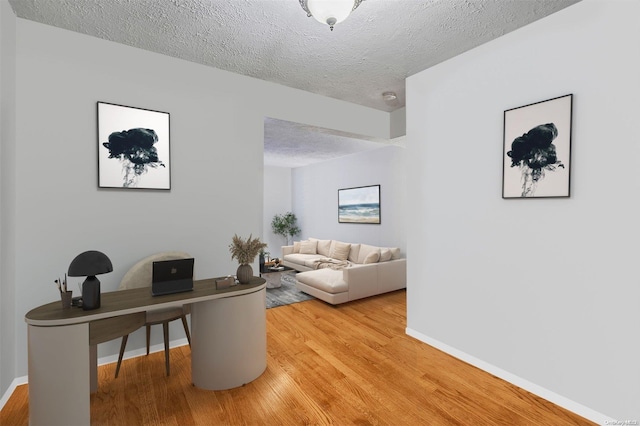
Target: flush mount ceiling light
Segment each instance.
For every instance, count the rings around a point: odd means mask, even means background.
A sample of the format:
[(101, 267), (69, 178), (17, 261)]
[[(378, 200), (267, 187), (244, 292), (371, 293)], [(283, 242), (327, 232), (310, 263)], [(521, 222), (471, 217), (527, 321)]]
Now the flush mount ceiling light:
[(299, 0), (301, 6), (307, 13), (308, 17), (314, 17), (318, 22), (329, 25), (331, 31), (333, 31), (334, 25), (343, 21), (349, 16), (351, 12), (357, 8), (363, 0)]

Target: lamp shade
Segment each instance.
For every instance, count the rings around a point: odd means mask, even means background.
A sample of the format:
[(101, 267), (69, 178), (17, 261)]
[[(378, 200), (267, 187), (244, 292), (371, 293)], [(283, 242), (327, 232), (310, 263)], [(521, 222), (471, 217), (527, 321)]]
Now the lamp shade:
[(301, 6), (307, 14), (308, 18), (312, 16), (318, 21), (323, 24), (327, 24), (333, 32), (334, 25), (343, 21), (349, 16), (351, 12), (357, 8), (363, 0), (299, 0)]
[(345, 20), (354, 8), (354, 0), (307, 0), (307, 6), (313, 17), (321, 23), (332, 26)]
[(113, 271), (113, 267), (111, 261), (104, 253), (92, 250), (94, 251), (86, 251), (75, 257), (69, 266), (68, 271), (68, 276), (94, 276), (100, 274), (111, 272)]

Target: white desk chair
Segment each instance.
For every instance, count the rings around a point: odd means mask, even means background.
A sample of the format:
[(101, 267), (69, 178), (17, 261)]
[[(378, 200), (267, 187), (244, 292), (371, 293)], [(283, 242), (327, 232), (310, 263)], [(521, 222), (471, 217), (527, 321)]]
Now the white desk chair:
[[(185, 305), (180, 307), (152, 310), (146, 312), (146, 341), (147, 355), (149, 354), (150, 338), (150, 326), (157, 324), (162, 324), (164, 337), (165, 359), (166, 374), (170, 376), (169, 349), (169, 322), (174, 320), (181, 319), (190, 346), (191, 344), (191, 339), (186, 319), (186, 315), (190, 313), (190, 305)], [(189, 254), (182, 252), (162, 252), (143, 259), (134, 265), (124, 276), (119, 286), (119, 290), (147, 287), (151, 287), (152, 282), (153, 262), (169, 260), (191, 258)], [(122, 339), (115, 375), (116, 379), (118, 376), (122, 359), (128, 338), (128, 333)]]

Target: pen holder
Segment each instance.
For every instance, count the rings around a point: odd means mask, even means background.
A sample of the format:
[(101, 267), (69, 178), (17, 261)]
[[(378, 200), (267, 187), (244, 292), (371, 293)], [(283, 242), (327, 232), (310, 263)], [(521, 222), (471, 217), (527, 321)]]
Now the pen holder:
[(71, 308), (72, 296), (72, 291), (68, 291), (64, 292), (60, 292), (61, 296), (62, 306), (63, 309)]

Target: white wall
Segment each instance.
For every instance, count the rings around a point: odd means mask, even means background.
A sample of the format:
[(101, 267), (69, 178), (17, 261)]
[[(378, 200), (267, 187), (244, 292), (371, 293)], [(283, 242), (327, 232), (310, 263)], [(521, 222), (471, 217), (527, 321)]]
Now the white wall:
[(281, 214), (292, 211), (292, 169), (283, 167), (264, 166), (264, 180), (263, 209), (264, 213), (263, 222), (263, 229), (264, 241), (268, 246), (265, 250), (269, 252), (272, 258), (281, 258), (281, 246), (286, 244), (284, 237), (274, 234), (271, 228), (271, 221), (276, 214)]
[[(404, 255), (406, 245), (405, 238), (406, 173), (404, 148), (393, 146), (384, 146), (378, 149), (346, 156), (336, 159), (293, 169), (292, 179), (293, 195), (293, 211), (298, 217), (302, 233), (296, 240), (312, 237), (323, 239), (335, 239), (347, 242), (385, 246), (400, 247)], [(381, 185), (381, 225), (338, 223), (338, 189), (374, 185)]]
[[(408, 332), (541, 388), (542, 393), (601, 421), (600, 413), (620, 420), (640, 420), (640, 284), (637, 270), (640, 206), (640, 179), (635, 161), (640, 155), (637, 133), (640, 65), (640, 1), (586, 0), (407, 79), (407, 160), (409, 194), (408, 210)], [(574, 93), (571, 199), (501, 199), (503, 110), (566, 94)]]
[[(94, 249), (107, 253), (114, 265), (114, 272), (100, 276), (103, 291), (115, 290), (122, 276), (137, 260), (152, 253), (169, 249), (189, 251), (196, 259), (196, 279), (233, 273), (238, 265), (229, 258), (228, 247), (233, 234), (263, 236), (263, 122), (265, 116), (378, 137), (389, 138), (389, 114), (320, 96), (32, 22), (17, 19), (16, 182), (15, 260), (16, 264), (15, 327), (17, 342), (11, 350), (18, 354), (15, 371), (18, 376), (27, 374), (25, 313), (38, 305), (56, 300), (58, 294), (52, 281), (63, 274), (74, 257), (83, 250)], [(96, 101), (103, 101), (170, 112), (172, 185), (171, 192), (97, 189)], [(143, 332), (136, 332), (129, 341), (128, 350), (144, 346)], [(117, 353), (118, 341), (100, 346), (100, 357)], [(183, 337), (178, 324), (171, 328), (172, 338)], [(154, 343), (161, 341), (161, 331), (153, 330)], [(12, 302), (2, 300), (3, 311)], [(76, 279), (71, 279), (71, 288), (76, 289)]]
[(16, 68), (16, 18), (7, 0), (0, 0), (0, 163), (0, 343), (0, 400), (10, 387), (15, 377), (16, 348), (15, 281), (15, 272), (13, 246), (15, 242), (15, 234), (13, 230), (15, 217), (14, 210), (15, 188), (15, 110), (16, 92), (15, 88)]
[(406, 135), (406, 107), (404, 107), (394, 111), (390, 113), (390, 138), (397, 138)]

